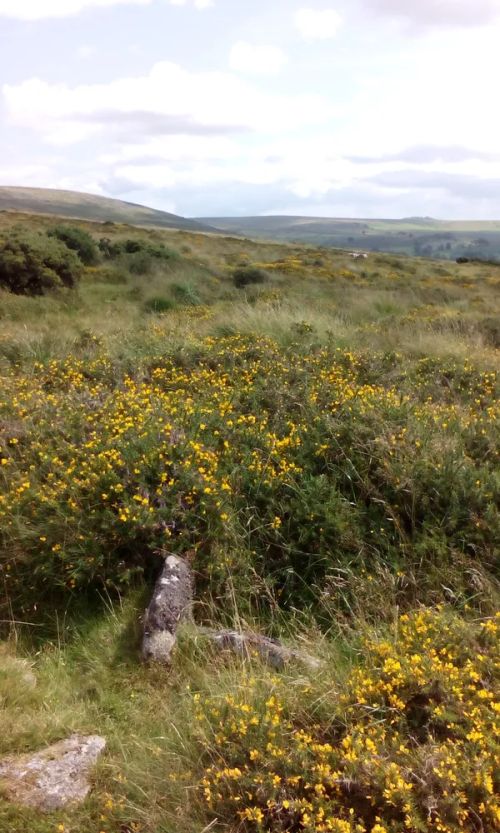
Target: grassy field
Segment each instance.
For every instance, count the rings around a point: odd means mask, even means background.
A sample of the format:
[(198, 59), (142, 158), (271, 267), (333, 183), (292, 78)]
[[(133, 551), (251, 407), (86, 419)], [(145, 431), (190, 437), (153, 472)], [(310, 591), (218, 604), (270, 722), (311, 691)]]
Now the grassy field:
[[(498, 362), (500, 343), (500, 267), (373, 254), (355, 263), (345, 252), (197, 234), (80, 223), (96, 239), (108, 237), (108, 249), (126, 239), (166, 248), (160, 260), (124, 254), (85, 267), (78, 286), (32, 298), (0, 291), (0, 558), (2, 641), (0, 648), (0, 755), (35, 749), (75, 732), (101, 733), (109, 740), (90, 798), (82, 807), (44, 816), (8, 804), (0, 798), (0, 833), (201, 833), (207, 831), (338, 833), (493, 833), (499, 825), (498, 716), (498, 585), (500, 513)], [(277, 673), (259, 663), (216, 655), (193, 625), (184, 626), (171, 670), (142, 666), (139, 660), (140, 618), (165, 551), (189, 557), (195, 574), (197, 623), (255, 629), (321, 658), (317, 672), (292, 665)], [(9, 238), (26, 216), (0, 214), (0, 240)], [(32, 217), (29, 231), (47, 231), (55, 223), (50, 218)], [(36, 689), (25, 686), (28, 668), (38, 677)]]

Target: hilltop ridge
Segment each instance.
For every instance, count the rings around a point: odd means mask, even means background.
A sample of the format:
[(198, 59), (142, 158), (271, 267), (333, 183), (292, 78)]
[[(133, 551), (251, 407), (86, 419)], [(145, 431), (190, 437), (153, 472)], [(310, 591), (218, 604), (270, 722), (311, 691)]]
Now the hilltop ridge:
[(0, 186), (0, 210), (14, 211), (52, 215), (75, 219), (124, 223), (141, 226), (152, 226), (190, 231), (215, 232), (215, 230), (202, 222), (185, 218), (171, 213), (124, 201), (98, 195), (55, 189)]

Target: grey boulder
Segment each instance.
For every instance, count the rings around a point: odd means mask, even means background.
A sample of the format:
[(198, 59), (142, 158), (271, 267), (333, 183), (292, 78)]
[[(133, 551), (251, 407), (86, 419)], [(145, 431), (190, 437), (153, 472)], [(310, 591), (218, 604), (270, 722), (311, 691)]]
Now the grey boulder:
[(74, 735), (69, 738), (46, 748), (38, 753), (12, 756), (0, 760), (0, 791), (4, 797), (15, 803), (45, 812), (51, 812), (75, 803), (82, 803), (90, 791), (89, 774), (107, 745), (105, 739), (98, 736), (84, 736)]

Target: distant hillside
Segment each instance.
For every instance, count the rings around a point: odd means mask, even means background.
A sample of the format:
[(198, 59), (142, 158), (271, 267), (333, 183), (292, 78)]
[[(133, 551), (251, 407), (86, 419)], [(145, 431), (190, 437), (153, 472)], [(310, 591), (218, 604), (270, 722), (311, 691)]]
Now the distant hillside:
[(308, 243), (312, 245), (372, 251), (381, 251), (411, 255), (452, 259), (461, 256), (475, 258), (500, 260), (500, 221), (483, 222), (465, 221), (455, 222), (441, 221), (426, 217), (412, 217), (399, 220), (343, 219), (288, 216), (258, 216), (254, 217), (229, 217), (205, 218), (201, 220), (225, 232), (280, 241)]
[(170, 213), (106, 197), (64, 190), (16, 187), (0, 186), (0, 210), (6, 210), (53, 215), (69, 218), (96, 221), (106, 221), (143, 226), (152, 226), (193, 231), (214, 231), (201, 222), (184, 218)]

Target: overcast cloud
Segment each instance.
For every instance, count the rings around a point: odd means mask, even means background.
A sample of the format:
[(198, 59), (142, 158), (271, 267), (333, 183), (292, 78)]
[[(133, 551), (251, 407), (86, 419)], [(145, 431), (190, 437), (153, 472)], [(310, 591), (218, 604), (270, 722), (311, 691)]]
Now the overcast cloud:
[(430, 26), (478, 26), (492, 21), (500, 15), (500, 0), (363, 0), (365, 6), (372, 9), (376, 12), (394, 17), (405, 18), (419, 24)]
[[(28, 21), (41, 20), (47, 18), (62, 18), (77, 15), (88, 10), (95, 10), (122, 5), (128, 5), (147, 6), (155, 0), (0, 0), (0, 16)], [(213, 6), (213, 0), (162, 0), (175, 6), (183, 6), (192, 4), (196, 9), (204, 9)]]
[(500, 218), (500, 117), (497, 106), (497, 87), (500, 74), (500, 0), (296, 0), (72, 0), (0, 0), (0, 184), (71, 188), (127, 199), (193, 216), (284, 213), (317, 215), (394, 217), (420, 214), (441, 217)]

